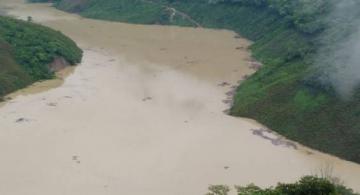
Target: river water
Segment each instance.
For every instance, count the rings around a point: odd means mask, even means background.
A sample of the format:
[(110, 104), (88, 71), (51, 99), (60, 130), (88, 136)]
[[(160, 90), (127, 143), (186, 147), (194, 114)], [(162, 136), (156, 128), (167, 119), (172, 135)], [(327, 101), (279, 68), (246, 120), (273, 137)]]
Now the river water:
[(225, 184), (229, 185), (255, 183), (262, 186), (274, 185), (278, 182), (292, 182), (307, 174), (330, 174), (339, 178), (348, 186), (360, 192), (360, 165), (339, 159), (292, 143), (268, 132), (256, 131), (265, 127), (251, 120), (231, 117), (222, 112), (230, 106), (222, 101), (227, 98), (226, 94), (240, 79), (254, 72), (249, 67), (250, 55), (246, 48), (251, 43), (246, 40), (235, 38), (232, 31), (159, 26), (136, 25), (85, 19), (75, 15), (59, 11), (46, 4), (26, 4), (19, 0), (0, 0), (0, 5), (8, 14), (24, 19), (30, 16), (37, 22), (61, 31), (76, 41), (84, 50), (83, 62), (62, 80), (43, 82), (11, 95), (12, 99), (3, 104), (0, 110), (0, 194), (15, 195), (33, 194), (40, 195), (97, 195), (101, 194), (196, 195), (204, 194), (209, 184)]

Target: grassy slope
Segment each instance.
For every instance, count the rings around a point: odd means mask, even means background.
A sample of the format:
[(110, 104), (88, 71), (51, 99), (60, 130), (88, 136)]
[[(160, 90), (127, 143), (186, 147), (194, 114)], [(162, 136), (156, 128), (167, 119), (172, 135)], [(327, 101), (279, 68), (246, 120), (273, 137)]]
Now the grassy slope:
[(5, 17), (0, 17), (0, 97), (15, 90), (26, 86), (36, 81), (44, 79), (48, 79), (53, 77), (53, 73), (49, 71), (48, 64), (52, 62), (57, 57), (64, 57), (70, 64), (74, 64), (80, 62), (82, 55), (82, 51), (78, 48), (74, 42), (59, 32), (50, 29), (30, 22), (26, 22)]
[[(316, 42), (319, 36), (315, 34), (302, 32), (287, 18), (267, 8), (250, 6), (227, 4), (214, 5), (202, 3), (198, 1), (187, 1), (170, 3), (172, 6), (186, 13), (206, 27), (231, 29), (250, 39), (255, 41), (251, 49), (255, 58), (262, 62), (266, 65), (239, 87), (235, 96), (235, 103), (231, 110), (232, 115), (254, 118), (287, 137), (312, 147), (353, 161), (360, 162), (360, 96), (358, 92), (351, 101), (344, 101), (337, 97), (331, 89), (318, 85), (306, 76), (311, 71), (309, 67), (313, 62), (313, 54), (316, 49)], [(144, 1), (116, 0), (85, 0), (80, 3), (73, 3), (68, 0), (62, 0), (56, 5), (61, 9), (79, 12), (83, 16), (102, 19), (151, 24), (157, 23), (181, 25), (191, 25), (181, 17), (176, 17), (173, 21), (169, 21), (169, 14), (158, 3), (164, 3), (164, 0), (153, 0), (158, 4), (152, 4)]]

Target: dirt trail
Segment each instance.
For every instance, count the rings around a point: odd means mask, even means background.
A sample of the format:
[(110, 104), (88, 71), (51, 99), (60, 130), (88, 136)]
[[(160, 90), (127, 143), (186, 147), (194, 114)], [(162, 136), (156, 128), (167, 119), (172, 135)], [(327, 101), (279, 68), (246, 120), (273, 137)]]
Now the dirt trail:
[(191, 17), (185, 13), (177, 10), (178, 9), (176, 9), (172, 7), (164, 6), (165, 8), (171, 12), (171, 22), (175, 16), (178, 15), (179, 15), (185, 19), (186, 19), (191, 23), (197, 27), (202, 28), (201, 24), (196, 21)]
[[(187, 20), (195, 26), (195, 27), (202, 28), (201, 24), (199, 23), (190, 16), (187, 14), (176, 9), (176, 8), (164, 5), (162, 5), (160, 6), (164, 8), (169, 11), (170, 11), (170, 21), (172, 22), (174, 17), (177, 15), (181, 16), (182, 18)], [(143, 0), (141, 1), (154, 4), (158, 4), (150, 0)]]

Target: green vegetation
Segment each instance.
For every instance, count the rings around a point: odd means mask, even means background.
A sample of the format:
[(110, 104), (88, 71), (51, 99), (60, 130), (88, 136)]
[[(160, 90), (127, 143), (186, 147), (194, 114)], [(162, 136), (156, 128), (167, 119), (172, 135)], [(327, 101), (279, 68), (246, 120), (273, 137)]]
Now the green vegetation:
[[(297, 0), (155, 0), (56, 0), (55, 6), (63, 10), (76, 12), (86, 17), (135, 23), (154, 24), (165, 24), (195, 26), (189, 19), (178, 13), (174, 13), (169, 7), (175, 8), (183, 13), (185, 13), (204, 27), (215, 28), (224, 28), (233, 30), (245, 37), (255, 41), (251, 48), (255, 58), (265, 65), (239, 87), (234, 98), (234, 104), (231, 110), (232, 115), (253, 118), (275, 130), (287, 137), (309, 146), (353, 161), (360, 162), (360, 90), (356, 90), (351, 98), (344, 99), (329, 82), (324, 82), (324, 70), (316, 65), (320, 49), (328, 51), (336, 50), (337, 42), (343, 41), (351, 32), (352, 21), (358, 20), (359, 14), (340, 20), (330, 20), (329, 15), (336, 7), (335, 3), (342, 1), (328, 0), (317, 0), (311, 1)], [(330, 65), (337, 57), (329, 52), (322, 56), (325, 60), (321, 62), (325, 67)], [(356, 2), (352, 7), (359, 10), (360, 4)]]
[(3, 40), (0, 39), (0, 62), (1, 60), (0, 67), (0, 98), (7, 93), (8, 93), (15, 90), (16, 89), (24, 87), (28, 84), (32, 82), (32, 80), (30, 77), (21, 67), (14, 59), (11, 53), (10, 45)]
[(80, 62), (82, 56), (82, 52), (73, 41), (66, 37), (61, 33), (40, 25), (35, 24), (6, 17), (0, 17), (0, 97), (15, 90), (26, 86), (36, 81), (46, 79), (52, 78), (54, 73), (49, 70), (49, 64), (57, 57), (62, 57), (67, 60), (70, 64), (75, 64)]
[[(342, 185), (337, 184), (333, 184), (333, 183), (326, 179), (310, 176), (305, 176), (299, 181), (295, 183), (287, 184), (280, 183), (275, 187), (263, 189), (253, 184), (251, 184), (245, 187), (239, 186), (235, 186), (236, 191), (238, 195), (357, 195), (350, 189), (348, 189)], [(221, 185), (209, 186), (209, 192), (205, 195), (227, 195), (231, 189), (227, 186)]]
[(168, 12), (160, 5), (145, 1), (139, 0), (116, 0), (112, 1), (108, 0), (104, 1), (96, 1), (80, 0), (74, 1), (67, 0), (63, 1), (59, 1), (54, 5), (60, 9), (72, 12), (79, 12), (82, 16), (87, 17), (107, 20), (127, 22), (135, 23), (148, 24), (165, 24), (167, 21)]

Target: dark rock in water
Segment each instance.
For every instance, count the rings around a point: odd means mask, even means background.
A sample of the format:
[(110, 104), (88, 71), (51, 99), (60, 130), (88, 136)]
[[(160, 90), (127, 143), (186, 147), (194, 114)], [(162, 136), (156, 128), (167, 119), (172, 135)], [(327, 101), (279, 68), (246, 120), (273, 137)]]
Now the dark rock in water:
[(30, 120), (25, 118), (24, 118), (20, 118), (15, 121), (17, 123), (27, 122)]
[(57, 103), (56, 103), (50, 102), (52, 103), (48, 103), (47, 105), (52, 107), (56, 107), (57, 105)]
[(152, 100), (152, 97), (146, 97), (141, 100), (145, 102), (146, 101)]
[(230, 114), (230, 109), (227, 109), (223, 111), (223, 113), (228, 114)]
[(231, 104), (232, 102), (232, 100), (231, 99), (228, 99), (221, 101), (226, 104)]
[(249, 75), (245, 75), (241, 78), (244, 80), (248, 79), (249, 77)]
[(251, 130), (253, 134), (258, 136), (262, 138), (270, 141), (273, 145), (278, 146), (283, 146), (291, 148), (296, 149), (298, 148), (296, 144), (283, 138), (279, 136), (275, 135), (277, 137), (271, 137), (265, 134), (265, 133), (272, 134), (274, 133), (271, 130), (267, 129), (251, 129)]
[(234, 96), (235, 95), (235, 91), (233, 90), (228, 92), (225, 94), (228, 96)]
[(223, 82), (219, 84), (218, 85), (218, 86), (225, 87), (225, 86), (229, 86), (231, 84), (227, 82)]
[(20, 118), (15, 121), (18, 123), (25, 121), (25, 119), (24, 118)]

